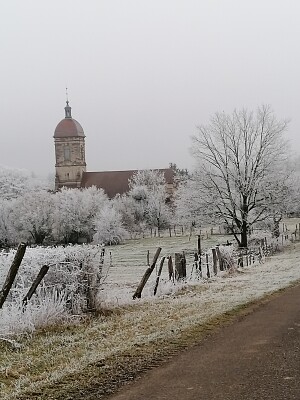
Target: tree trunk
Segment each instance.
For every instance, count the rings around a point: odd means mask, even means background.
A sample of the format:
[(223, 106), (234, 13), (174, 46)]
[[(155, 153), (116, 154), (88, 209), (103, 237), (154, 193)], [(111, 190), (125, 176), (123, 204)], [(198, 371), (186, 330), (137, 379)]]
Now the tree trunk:
[(240, 247), (246, 248), (247, 246), (247, 225), (246, 221), (243, 221), (241, 229), (241, 240), (239, 246)]
[(273, 237), (278, 238), (280, 235), (280, 228), (279, 224), (281, 220), (281, 217), (280, 219), (276, 219), (276, 217), (273, 217), (273, 221), (274, 225), (273, 224), (273, 229), (272, 233)]

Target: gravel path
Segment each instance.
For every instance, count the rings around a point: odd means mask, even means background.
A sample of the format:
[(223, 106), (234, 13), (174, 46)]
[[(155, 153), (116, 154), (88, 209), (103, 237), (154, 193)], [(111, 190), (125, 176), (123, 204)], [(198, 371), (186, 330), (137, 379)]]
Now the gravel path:
[(300, 399), (300, 284), (286, 290), (262, 305), (253, 313), (238, 319), (232, 324), (221, 329), (213, 334), (198, 345), (181, 353), (173, 358), (167, 363), (148, 372), (138, 380), (120, 390), (117, 394), (106, 398), (110, 400), (158, 400), (162, 399), (183, 400), (219, 400), (240, 400), (244, 399), (259, 400), (279, 400)]

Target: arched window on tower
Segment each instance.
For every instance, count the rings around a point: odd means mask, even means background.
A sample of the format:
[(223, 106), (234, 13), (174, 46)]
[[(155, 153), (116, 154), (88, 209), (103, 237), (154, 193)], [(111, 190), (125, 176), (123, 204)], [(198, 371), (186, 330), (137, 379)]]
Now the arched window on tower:
[(65, 145), (64, 148), (64, 160), (66, 161), (70, 161), (70, 149), (69, 145)]

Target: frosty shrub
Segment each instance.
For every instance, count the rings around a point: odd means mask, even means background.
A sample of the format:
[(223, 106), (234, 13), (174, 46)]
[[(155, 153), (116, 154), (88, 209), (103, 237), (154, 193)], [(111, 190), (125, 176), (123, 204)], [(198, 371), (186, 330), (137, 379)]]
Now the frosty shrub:
[[(79, 315), (86, 311), (97, 307), (100, 288), (103, 281), (104, 270), (104, 249), (99, 246), (86, 245), (82, 246), (73, 246), (46, 248), (42, 247), (28, 248), (26, 252), (14, 284), (0, 314), (0, 334), (6, 334), (24, 331), (30, 332), (40, 327), (65, 320), (66, 316)], [(24, 309), (22, 301), (43, 264), (50, 267), (36, 293)], [(15, 250), (0, 253), (0, 288), (2, 286), (15, 254)]]
[(96, 232), (93, 238), (94, 243), (102, 244), (109, 244), (107, 245), (117, 244), (121, 243), (124, 239), (128, 237), (128, 233), (123, 225), (122, 218), (121, 214), (117, 211), (110, 205), (105, 205), (102, 209), (97, 215), (94, 222), (95, 226), (94, 228)]
[(220, 253), (222, 257), (222, 259), (225, 264), (225, 268), (231, 270), (236, 268), (236, 263), (237, 257), (234, 246), (230, 245), (232, 246), (219, 246)]
[(268, 243), (275, 242), (273, 241), (277, 242), (277, 239), (273, 240), (271, 231), (267, 230), (261, 230), (263, 229), (259, 230), (255, 230), (249, 237), (249, 247), (258, 246), (260, 246), (263, 239), (264, 240), (266, 238)]
[(0, 336), (4, 337), (25, 333), (32, 333), (38, 329), (53, 325), (68, 323), (72, 317), (66, 307), (66, 299), (64, 294), (60, 294), (54, 290), (45, 297), (40, 296), (40, 291), (33, 302), (29, 302), (25, 309), (22, 305), (22, 299), (18, 298), (13, 302), (6, 303), (4, 308), (0, 310)]

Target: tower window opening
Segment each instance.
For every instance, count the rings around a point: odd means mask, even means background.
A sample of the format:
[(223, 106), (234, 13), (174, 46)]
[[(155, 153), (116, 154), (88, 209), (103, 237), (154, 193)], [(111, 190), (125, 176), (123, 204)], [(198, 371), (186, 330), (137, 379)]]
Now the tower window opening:
[(69, 146), (65, 146), (64, 149), (64, 160), (66, 161), (70, 161), (70, 150)]

